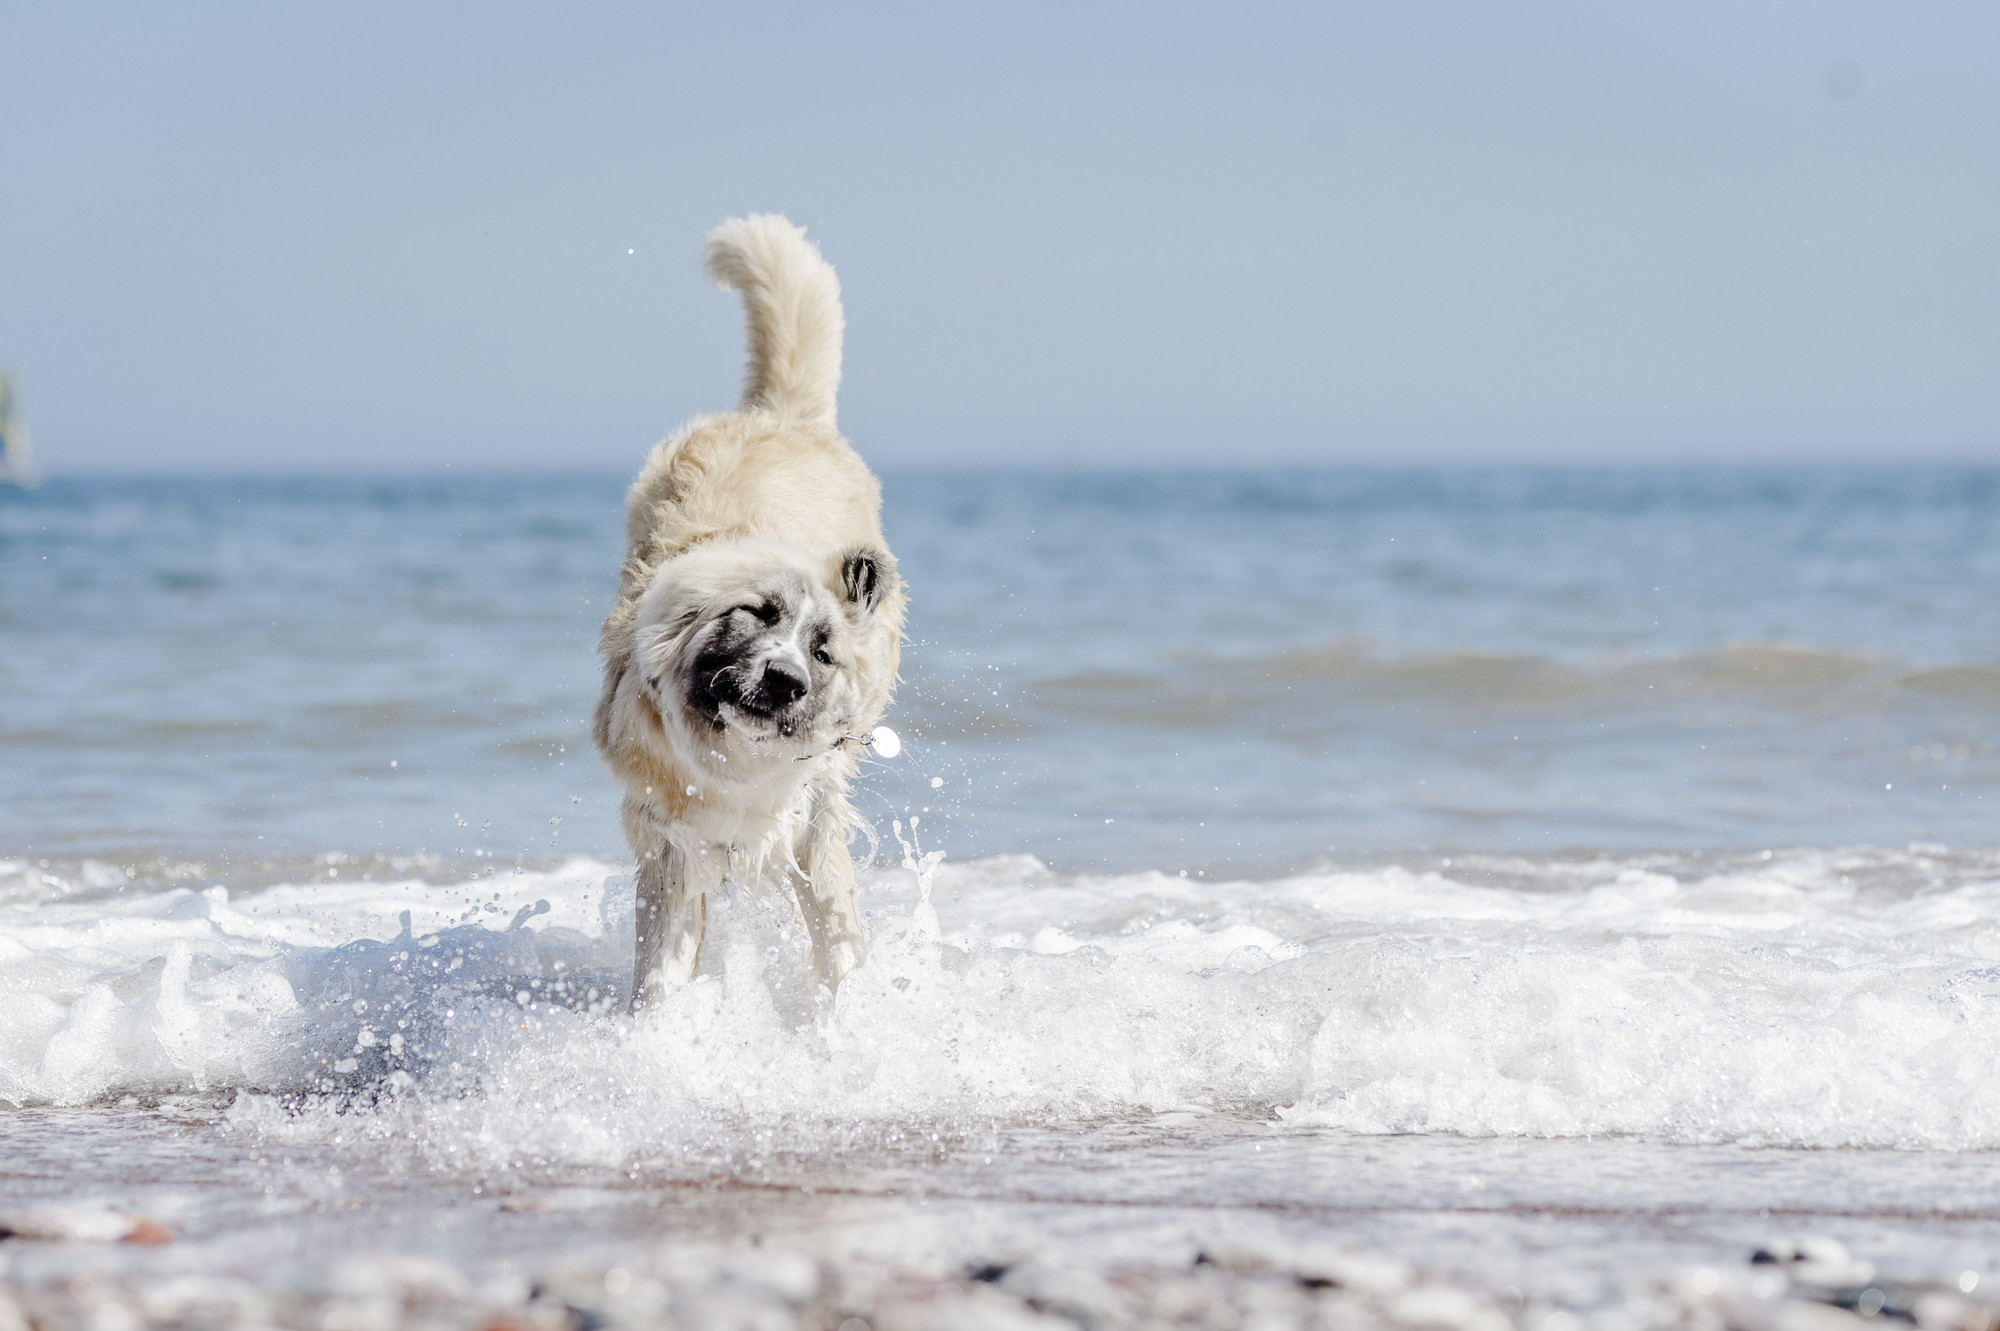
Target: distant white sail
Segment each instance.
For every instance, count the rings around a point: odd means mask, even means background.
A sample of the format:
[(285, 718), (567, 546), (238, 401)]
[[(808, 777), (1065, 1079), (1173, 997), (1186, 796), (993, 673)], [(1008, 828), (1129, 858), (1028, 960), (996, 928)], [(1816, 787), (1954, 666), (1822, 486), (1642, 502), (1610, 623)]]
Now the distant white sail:
[(0, 372), (0, 484), (11, 484), (30, 489), (39, 482), (40, 474), (34, 464), (28, 431), (18, 417), (15, 392), (12, 378)]

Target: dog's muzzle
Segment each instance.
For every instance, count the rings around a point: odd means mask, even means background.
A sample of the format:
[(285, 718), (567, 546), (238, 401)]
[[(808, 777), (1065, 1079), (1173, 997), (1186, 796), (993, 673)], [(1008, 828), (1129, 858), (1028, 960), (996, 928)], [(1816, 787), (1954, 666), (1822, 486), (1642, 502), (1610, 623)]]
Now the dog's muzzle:
[(696, 708), (721, 724), (724, 706), (741, 718), (772, 723), (787, 735), (803, 720), (811, 699), (811, 681), (800, 671), (780, 659), (761, 663), (739, 662), (698, 674)]
[(732, 700), (740, 710), (761, 718), (776, 719), (795, 708), (810, 694), (810, 681), (782, 663), (773, 661), (763, 665), (754, 684)]

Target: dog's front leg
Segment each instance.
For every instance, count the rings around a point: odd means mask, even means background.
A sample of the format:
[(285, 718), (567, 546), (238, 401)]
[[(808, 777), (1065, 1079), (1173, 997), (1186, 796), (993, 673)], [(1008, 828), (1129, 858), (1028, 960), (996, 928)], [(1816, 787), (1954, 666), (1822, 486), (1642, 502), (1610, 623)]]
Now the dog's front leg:
[(847, 821), (830, 802), (820, 805), (807, 832), (804, 853), (800, 858), (804, 875), (795, 877), (794, 889), (812, 944), (815, 970), (831, 992), (837, 990), (842, 979), (866, 961), (867, 945), (858, 905), (853, 864), (843, 835)]
[(655, 851), (639, 860), (636, 878), (635, 916), (637, 931), (631, 1005), (633, 1009), (656, 1002), (673, 989), (689, 982), (696, 973), (705, 927), (705, 895), (692, 885), (688, 857), (681, 849), (662, 841)]

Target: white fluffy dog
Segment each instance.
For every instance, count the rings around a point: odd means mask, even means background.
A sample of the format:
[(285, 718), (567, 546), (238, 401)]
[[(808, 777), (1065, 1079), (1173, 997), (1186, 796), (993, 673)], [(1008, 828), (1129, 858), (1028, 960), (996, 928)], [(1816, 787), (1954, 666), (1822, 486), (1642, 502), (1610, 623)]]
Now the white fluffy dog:
[(775, 214), (726, 221), (706, 238), (705, 268), (716, 284), (742, 293), (750, 351), (741, 405), (735, 412), (697, 418), (654, 449), (627, 495), (627, 552), (615, 607), (601, 631), (606, 680), (592, 725), (596, 745), (625, 788), (621, 821), (637, 862), (635, 1007), (694, 977), (705, 926), (706, 894), (725, 880), (750, 884), (771, 875), (790, 881), (809, 932), (818, 976), (831, 991), (867, 955), (847, 841), (853, 815), (847, 792), (858, 762), (849, 742), (879, 721), (896, 682), (904, 604), (901, 583), (879, 528), (880, 485), (834, 425), (844, 326), (837, 276), (800, 229)]

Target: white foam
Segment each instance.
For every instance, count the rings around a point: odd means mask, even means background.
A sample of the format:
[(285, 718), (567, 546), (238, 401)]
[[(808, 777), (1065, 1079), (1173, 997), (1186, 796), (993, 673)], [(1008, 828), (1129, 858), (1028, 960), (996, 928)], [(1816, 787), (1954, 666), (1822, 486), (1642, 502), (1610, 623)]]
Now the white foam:
[[(237, 1119), (276, 1132), (332, 1131), (317, 1103), (451, 1155), (611, 1164), (682, 1159), (725, 1136), (774, 1124), (1074, 1119), (1178, 1110), (1242, 1110), (1355, 1130), (1514, 1135), (1636, 1134), (1671, 1141), (1974, 1148), (2000, 1145), (2000, 884), (1983, 880), (1865, 891), (1842, 881), (1854, 862), (1832, 852), (1793, 852), (1756, 867), (1679, 879), (1631, 865), (1529, 864), (1517, 889), (1392, 868), (1216, 884), (1153, 873), (1065, 878), (1023, 858), (938, 866), (927, 903), (909, 870), (881, 869), (865, 884), (875, 952), (829, 1007), (812, 992), (802, 932), (769, 900), (715, 901), (701, 977), (635, 1023), (612, 1009), (629, 961), (629, 885), (613, 866), (581, 859), (554, 871), (438, 888), (421, 883), (283, 885), (232, 900), (218, 889), (0, 907), (0, 1099), (62, 1104), (174, 1091), (239, 1089)], [(516, 923), (514, 911), (540, 898), (551, 909)], [(1896, 867), (1871, 852), (1874, 881)]]

